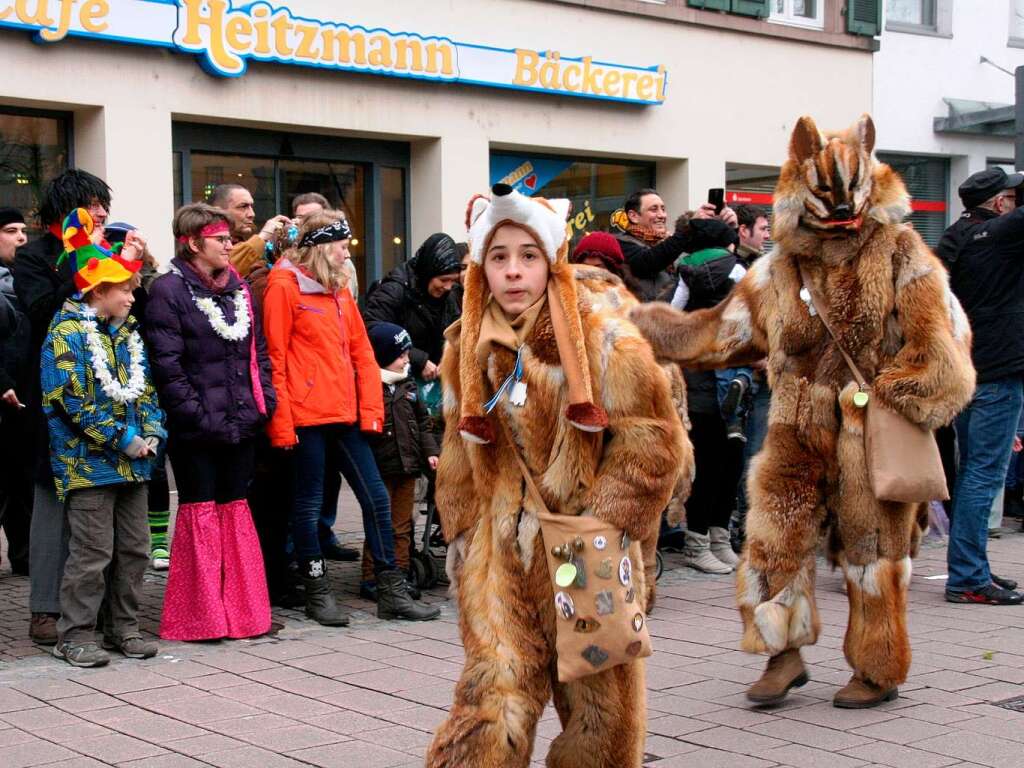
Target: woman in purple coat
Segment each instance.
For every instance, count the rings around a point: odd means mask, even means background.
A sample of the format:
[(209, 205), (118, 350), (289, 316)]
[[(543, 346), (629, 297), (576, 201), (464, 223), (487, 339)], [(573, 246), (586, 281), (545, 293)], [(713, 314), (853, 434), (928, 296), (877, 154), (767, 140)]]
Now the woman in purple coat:
[(147, 339), (156, 387), (168, 418), (169, 454), (180, 497), (160, 632), (164, 639), (193, 641), (227, 637), (237, 638), (261, 635), (270, 629), (270, 610), (261, 552), (246, 498), (253, 474), (255, 436), (261, 432), (274, 406), (269, 360), (248, 286), (228, 264), (231, 245), (228, 220), (222, 211), (200, 203), (179, 208), (174, 219), (175, 253), (170, 272), (153, 281), (146, 310)]

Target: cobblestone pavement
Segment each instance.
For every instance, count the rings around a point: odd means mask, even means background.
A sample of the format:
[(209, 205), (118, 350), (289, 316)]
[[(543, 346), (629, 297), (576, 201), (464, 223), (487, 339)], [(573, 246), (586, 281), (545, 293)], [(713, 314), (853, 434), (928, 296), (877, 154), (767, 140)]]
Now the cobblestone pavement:
[[(431, 733), (444, 716), (463, 662), (455, 610), (440, 589), (426, 598), (442, 607), (442, 620), (423, 624), (377, 621), (371, 604), (356, 598), (358, 563), (335, 567), (332, 578), (353, 618), (350, 628), (330, 630), (312, 624), (295, 611), (274, 612), (284, 628), (271, 638), (199, 644), (164, 643), (158, 658), (142, 662), (117, 659), (102, 670), (76, 670), (54, 659), (27, 641), (27, 579), (11, 575), (6, 565), (0, 567), (0, 766), (182, 766), (313, 766), (364, 768), (420, 766)], [(870, 711), (841, 711), (830, 706), (831, 695), (850, 677), (841, 650), (847, 609), (839, 577), (822, 567), (817, 590), (824, 631), (818, 645), (804, 652), (813, 680), (779, 708), (765, 712), (747, 706), (742, 691), (758, 677), (764, 660), (737, 651), (740, 630), (730, 577), (707, 577), (681, 567), (669, 554), (656, 609), (649, 623), (656, 651), (648, 663), (648, 766), (846, 768), (871, 765), (913, 768), (978, 765), (1005, 768), (1024, 766), (1024, 714), (992, 705), (1024, 694), (1024, 607), (953, 606), (942, 600), (943, 581), (927, 577), (945, 573), (944, 547), (932, 543), (917, 560), (911, 587), (909, 624), (914, 644), (913, 670), (897, 702)], [(1024, 536), (1014, 534), (990, 543), (993, 566), (1003, 576), (1024, 577)], [(156, 631), (164, 577), (148, 573), (142, 619), (144, 630)], [(538, 730), (535, 758), (539, 766), (560, 724), (549, 706)], [(349, 514), (338, 523), (349, 541), (356, 539), (357, 520)]]

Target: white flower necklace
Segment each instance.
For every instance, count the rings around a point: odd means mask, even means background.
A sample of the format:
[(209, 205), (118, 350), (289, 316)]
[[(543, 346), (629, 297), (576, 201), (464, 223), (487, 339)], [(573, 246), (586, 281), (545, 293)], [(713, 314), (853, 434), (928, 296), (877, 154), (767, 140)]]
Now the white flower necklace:
[[(248, 300), (243, 286), (233, 293), (233, 299), (235, 314), (235, 321), (231, 326), (227, 323), (223, 312), (212, 297), (197, 297), (190, 284), (185, 280), (186, 286), (195, 305), (206, 317), (217, 336), (227, 341), (242, 341), (248, 336), (251, 321), (249, 313)], [(172, 270), (184, 279), (182, 273), (176, 268)]]
[(192, 293), (193, 300), (198, 309), (206, 316), (214, 331), (220, 338), (230, 341), (240, 341), (246, 338), (249, 332), (250, 320), (248, 309), (248, 301), (243, 288), (239, 288), (233, 295), (235, 315), (235, 322), (230, 325), (226, 322), (225, 316), (212, 297), (199, 298)]
[(129, 353), (129, 382), (123, 386), (115, 377), (108, 364), (108, 359), (95, 319), (95, 312), (87, 312), (84, 319), (80, 321), (85, 332), (86, 342), (91, 356), (94, 375), (98, 381), (103, 392), (114, 401), (123, 404), (132, 403), (142, 395), (146, 387), (143, 359), (144, 350), (142, 341), (137, 331), (132, 331), (127, 342)]

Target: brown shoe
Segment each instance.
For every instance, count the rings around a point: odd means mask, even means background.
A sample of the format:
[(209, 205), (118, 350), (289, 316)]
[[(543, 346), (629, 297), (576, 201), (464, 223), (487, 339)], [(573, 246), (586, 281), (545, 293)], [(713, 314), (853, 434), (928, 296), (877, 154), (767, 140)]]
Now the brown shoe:
[(848, 684), (838, 692), (833, 699), (833, 705), (838, 708), (851, 709), (864, 709), (873, 707), (885, 702), (893, 701), (898, 698), (898, 689), (894, 687), (890, 689), (885, 689), (868, 680), (854, 675)]
[(790, 649), (771, 657), (761, 678), (749, 688), (746, 695), (748, 700), (760, 706), (768, 706), (778, 704), (785, 699), (790, 689), (802, 686), (810, 681), (798, 649)]
[(32, 613), (30, 621), (29, 636), (32, 641), (40, 645), (52, 646), (56, 644), (57, 640), (57, 617), (51, 614), (45, 613)]

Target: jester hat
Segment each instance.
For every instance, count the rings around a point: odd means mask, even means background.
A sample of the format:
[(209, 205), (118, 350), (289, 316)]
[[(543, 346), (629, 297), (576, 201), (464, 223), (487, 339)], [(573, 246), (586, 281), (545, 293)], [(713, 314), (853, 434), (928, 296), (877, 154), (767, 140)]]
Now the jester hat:
[(129, 280), (142, 266), (141, 260), (127, 260), (114, 253), (105, 241), (94, 243), (92, 237), (95, 226), (91, 216), (85, 208), (77, 208), (64, 219), (62, 226), (62, 237), (65, 249), (58, 262), (62, 262), (65, 258), (73, 259), (74, 281), (80, 293), (84, 295), (102, 283), (118, 284)]
[(568, 261), (568, 245), (566, 222), (572, 204), (566, 199), (528, 198), (504, 183), (492, 186), (492, 197), (478, 195), (471, 199), (467, 213), (467, 221), (470, 261), (466, 278), (460, 340), (460, 380), (462, 397), (459, 429), (463, 439), (478, 443), (494, 442), (494, 427), (485, 412), (484, 376), (478, 365), (475, 349), (478, 344), (483, 313), (490, 295), (483, 267), (484, 256), (497, 229), (504, 224), (513, 224), (530, 233), (541, 247), (549, 262), (548, 305), (560, 360), (568, 391), (569, 404), (565, 416), (574, 427), (587, 432), (599, 432), (607, 426), (608, 420), (605, 410), (594, 403), (589, 363), (577, 301), (576, 283), (572, 266)]

